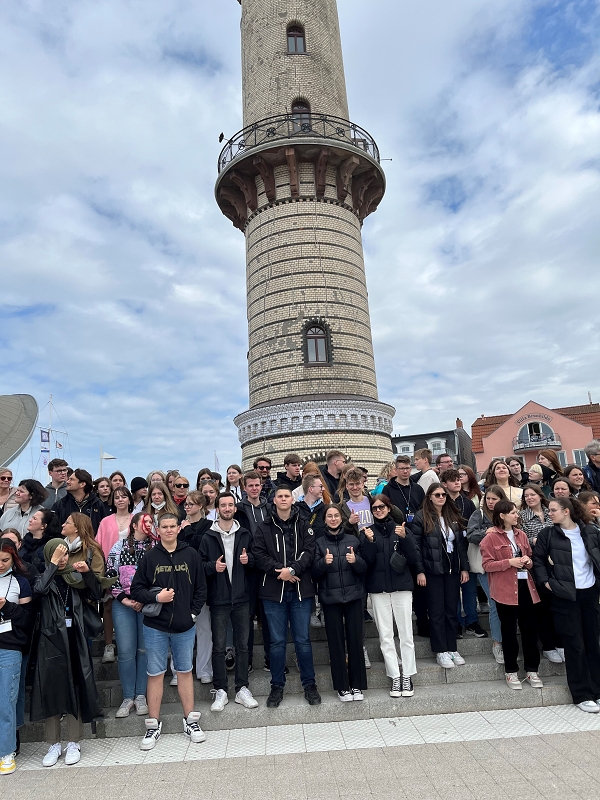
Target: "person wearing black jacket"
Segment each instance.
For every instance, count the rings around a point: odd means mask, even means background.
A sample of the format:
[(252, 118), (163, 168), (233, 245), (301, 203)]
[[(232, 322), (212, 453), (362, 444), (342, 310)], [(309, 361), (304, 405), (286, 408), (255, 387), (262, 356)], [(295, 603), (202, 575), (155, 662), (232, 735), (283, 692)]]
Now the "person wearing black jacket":
[(140, 746), (142, 750), (152, 750), (161, 735), (160, 711), (169, 647), (178, 680), (177, 686), (184, 713), (183, 722), (184, 733), (189, 741), (196, 743), (204, 741), (206, 737), (199, 725), (200, 712), (194, 712), (193, 653), (195, 634), (195, 620), (206, 601), (207, 590), (204, 570), (200, 554), (186, 543), (178, 541), (179, 523), (177, 514), (168, 513), (161, 515), (158, 526), (159, 543), (147, 553), (141, 561), (131, 584), (130, 595), (133, 600), (146, 606), (159, 604), (154, 615), (148, 614), (149, 609), (144, 609), (144, 634), (148, 664), (147, 702), (150, 716), (145, 720), (146, 732)]
[(397, 506), (403, 513), (409, 526), (415, 514), (421, 507), (425, 496), (425, 491), (417, 483), (410, 480), (411, 467), (410, 458), (407, 456), (400, 455), (396, 457), (396, 477), (392, 478), (382, 489), (382, 493), (386, 495), (391, 501), (393, 505)]
[(62, 525), (72, 513), (83, 513), (90, 518), (95, 536), (101, 521), (112, 513), (97, 495), (92, 492), (93, 482), (90, 473), (83, 469), (75, 469), (67, 481), (66, 487), (67, 491), (66, 495), (57, 501), (51, 509), (56, 513), (60, 525)]
[(311, 642), (309, 632), (313, 598), (316, 592), (310, 573), (315, 551), (315, 537), (307, 524), (299, 519), (297, 509), (292, 506), (293, 500), (291, 490), (287, 487), (277, 487), (273, 498), (274, 510), (270, 521), (259, 525), (254, 536), (254, 553), (256, 565), (263, 573), (259, 594), (267, 617), (271, 639), (270, 657), (271, 691), (266, 705), (272, 708), (280, 706), (285, 684), (285, 668), (287, 634), (290, 623), (305, 697), (311, 705), (319, 704), (321, 699), (316, 686)]
[[(418, 574), (423, 571), (415, 541), (404, 522), (400, 524), (391, 516), (392, 502), (388, 496), (381, 494), (371, 498), (371, 509), (374, 519), (373, 525), (363, 531), (360, 537), (362, 554), (368, 566), (366, 577), (366, 590), (370, 594), (374, 619), (378, 630), (381, 651), (384, 659), (387, 675), (392, 681), (390, 697), (413, 697), (414, 691), (411, 677), (417, 673), (412, 624), (412, 593), (414, 585), (411, 570)], [(402, 662), (402, 678), (394, 641), (394, 620), (397, 626)], [(405, 559), (404, 567), (399, 571), (391, 565), (392, 557), (396, 552)]]
[(288, 486), (292, 491), (302, 485), (301, 468), (302, 461), (299, 455), (295, 453), (288, 453), (284, 459), (284, 472), (278, 472), (275, 483), (276, 487), (283, 486)]
[(247, 708), (256, 708), (258, 704), (248, 688), (248, 636), (250, 616), (249, 611), (249, 584), (247, 577), (254, 564), (254, 557), (251, 552), (251, 534), (234, 519), (235, 509), (235, 497), (230, 492), (223, 492), (217, 500), (218, 517), (202, 539), (200, 550), (207, 578), (207, 603), (210, 607), (213, 647), (212, 656), (214, 701), (211, 706), (211, 711), (223, 711), (227, 702), (228, 679), (225, 662), (227, 629), (230, 622), (233, 629), (233, 643), (236, 655), (235, 664), (235, 702)]
[(67, 732), (69, 740), (65, 757), (65, 765), (77, 764), (80, 759), (80, 743), (84, 724), (103, 714), (94, 678), (93, 666), (84, 619), (84, 604), (88, 601), (99, 602), (103, 593), (101, 583), (86, 561), (77, 561), (69, 565), (69, 553), (64, 539), (52, 539), (44, 547), (46, 569), (36, 580), (33, 593), (40, 601), (40, 612), (36, 630), (37, 640), (32, 649), (32, 655), (35, 659), (35, 669), (31, 701), (30, 721), (45, 720), (46, 740), (50, 746), (42, 762), (44, 767), (54, 766), (62, 754), (60, 738), (60, 717), (67, 714)]
[(456, 649), (457, 634), (456, 611), (460, 593), (460, 585), (469, 580), (467, 548), (467, 541), (463, 533), (465, 523), (442, 485), (436, 482), (428, 487), (422, 510), (416, 514), (410, 530), (414, 534), (424, 572), (417, 576), (417, 584), (426, 587), (429, 619), (431, 648), (436, 654), (437, 663), (445, 668), (463, 665), (465, 661)]
[(587, 524), (582, 506), (575, 498), (555, 498), (550, 501), (549, 512), (553, 525), (544, 528), (538, 535), (533, 552), (533, 567), (536, 581), (551, 592), (551, 605), (556, 632), (562, 637), (568, 685), (575, 705), (585, 712), (598, 713), (600, 709), (600, 628), (598, 607), (600, 590), (600, 533), (595, 526)]
[[(365, 591), (363, 579), (367, 566), (360, 552), (360, 544), (358, 538), (345, 532), (341, 511), (339, 505), (329, 505), (325, 512), (325, 532), (316, 542), (312, 574), (317, 583), (319, 598), (324, 616), (333, 685), (341, 702), (364, 699), (363, 690), (367, 688), (367, 682), (363, 648), (363, 602)], [(346, 664), (346, 644), (348, 660)]]
[(22, 538), (19, 553), (20, 558), (25, 562), (33, 566), (37, 572), (44, 573), (45, 567), (43, 552), (45, 545), (50, 539), (59, 537), (61, 530), (56, 514), (49, 509), (40, 509), (29, 520), (26, 534)]
[(320, 476), (312, 475), (308, 475), (303, 480), (302, 485), (304, 493), (303, 499), (296, 504), (300, 518), (307, 523), (314, 533), (315, 538), (322, 536), (326, 532), (325, 515), (327, 506), (323, 501), (323, 485)]

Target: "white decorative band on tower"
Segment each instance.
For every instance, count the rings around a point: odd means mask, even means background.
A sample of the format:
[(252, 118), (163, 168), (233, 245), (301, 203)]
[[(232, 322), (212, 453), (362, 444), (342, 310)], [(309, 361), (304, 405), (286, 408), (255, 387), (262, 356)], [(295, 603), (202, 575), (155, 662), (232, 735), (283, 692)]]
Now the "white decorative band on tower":
[(361, 432), (383, 433), (391, 436), (393, 428), (392, 420), (396, 410), (391, 406), (377, 401), (336, 399), (326, 400), (317, 397), (301, 402), (278, 404), (249, 410), (237, 416), (234, 421), (238, 429), (239, 440), (243, 445), (250, 442), (291, 433), (315, 433), (328, 431)]

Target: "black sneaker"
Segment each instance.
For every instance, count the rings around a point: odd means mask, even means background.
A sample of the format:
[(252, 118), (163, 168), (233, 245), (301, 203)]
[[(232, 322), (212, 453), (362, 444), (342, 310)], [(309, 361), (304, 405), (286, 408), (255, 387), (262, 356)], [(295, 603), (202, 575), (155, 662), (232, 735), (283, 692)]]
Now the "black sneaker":
[(235, 652), (233, 647), (226, 648), (225, 663), (227, 671), (233, 671), (235, 667)]
[(308, 685), (304, 688), (304, 694), (305, 698), (310, 705), (317, 705), (321, 704), (321, 697), (317, 689), (316, 684), (312, 684)]
[(481, 627), (478, 622), (471, 624), (466, 626), (465, 630), (465, 634), (474, 636), (478, 638), (487, 638), (489, 633)]
[(283, 698), (283, 687), (279, 686), (272, 686), (266, 704), (268, 708), (277, 708), (280, 704)]

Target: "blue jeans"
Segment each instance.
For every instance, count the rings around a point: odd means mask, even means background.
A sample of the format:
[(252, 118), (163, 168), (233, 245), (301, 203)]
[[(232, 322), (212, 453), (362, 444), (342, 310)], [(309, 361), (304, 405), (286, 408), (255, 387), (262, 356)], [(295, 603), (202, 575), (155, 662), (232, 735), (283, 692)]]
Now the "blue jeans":
[(143, 625), (143, 615), (115, 600), (112, 605), (113, 621), (118, 652), (118, 671), (123, 690), (123, 699), (133, 699), (139, 695), (146, 695), (147, 677), (147, 661)]
[(169, 648), (170, 648), (174, 671), (179, 672), (191, 672), (193, 668), (193, 653), (196, 630), (194, 624), (188, 631), (173, 633), (158, 630), (145, 625), (143, 629), (147, 656), (147, 674), (151, 677), (162, 675), (166, 672)]
[(469, 572), (469, 582), (461, 584), (462, 602), (462, 607), (466, 616), (462, 619), (460, 598), (458, 604), (457, 613), (458, 623), (461, 628), (468, 625), (473, 624), (478, 622), (477, 605), (477, 574)]
[(305, 687), (315, 683), (315, 676), (311, 643), (309, 632), (313, 601), (312, 597), (299, 600), (296, 589), (284, 592), (282, 603), (264, 600), (263, 604), (267, 620), (271, 640), (270, 651), (270, 657), (271, 685), (284, 687), (286, 681), (284, 670), (286, 658), (286, 648), (288, 625), (290, 623), (300, 673), (302, 686)]
[(0, 756), (12, 754), (16, 748), (16, 709), (19, 689), (21, 670), (22, 652), (15, 650), (8, 650), (0, 649), (0, 696), (1, 700), (0, 705)]
[(495, 602), (490, 595), (488, 577), (487, 573), (482, 574), (478, 574), (477, 577), (479, 584), (483, 589), (488, 599), (489, 607), (489, 617), (490, 629), (493, 641), (502, 643), (501, 626)]
[(21, 727), (25, 724), (25, 705), (26, 675), (29, 658), (29, 654), (25, 655), (22, 655), (21, 669), (18, 698), (16, 708), (16, 723), (17, 729)]

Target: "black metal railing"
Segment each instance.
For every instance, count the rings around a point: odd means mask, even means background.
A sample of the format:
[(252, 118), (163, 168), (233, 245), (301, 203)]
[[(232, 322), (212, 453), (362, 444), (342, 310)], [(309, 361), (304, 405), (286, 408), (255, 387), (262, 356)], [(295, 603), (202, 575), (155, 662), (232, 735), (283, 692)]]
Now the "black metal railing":
[(301, 140), (306, 137), (333, 140), (351, 146), (366, 153), (376, 161), (380, 161), (379, 150), (372, 136), (361, 127), (347, 120), (323, 114), (290, 114), (271, 116), (244, 128), (227, 141), (219, 157), (218, 166), (219, 173), (229, 164), (252, 149), (268, 143), (283, 140)]
[(561, 442), (560, 437), (556, 434), (532, 434), (524, 438), (517, 437), (513, 439), (513, 452), (528, 450), (533, 450), (537, 449), (561, 447)]

